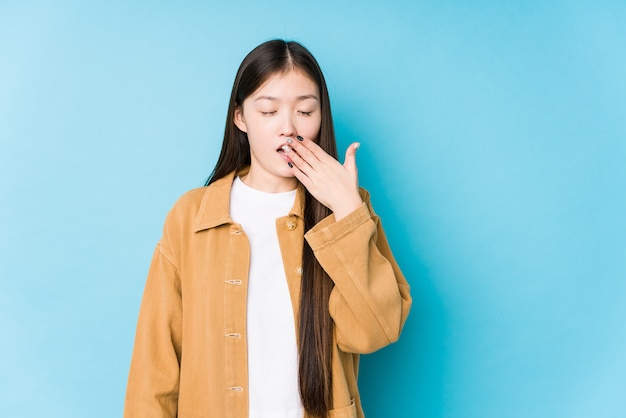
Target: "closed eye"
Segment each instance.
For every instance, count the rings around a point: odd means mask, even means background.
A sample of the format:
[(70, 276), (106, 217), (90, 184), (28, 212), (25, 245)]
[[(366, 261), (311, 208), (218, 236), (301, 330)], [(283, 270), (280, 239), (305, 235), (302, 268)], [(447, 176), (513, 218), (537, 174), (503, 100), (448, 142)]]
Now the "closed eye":
[(304, 116), (311, 116), (312, 112), (313, 113), (312, 111), (308, 112), (300, 111), (299, 113), (303, 115)]
[(265, 112), (261, 111), (260, 113), (265, 116), (269, 116), (275, 114), (276, 112), (277, 111), (273, 111)]

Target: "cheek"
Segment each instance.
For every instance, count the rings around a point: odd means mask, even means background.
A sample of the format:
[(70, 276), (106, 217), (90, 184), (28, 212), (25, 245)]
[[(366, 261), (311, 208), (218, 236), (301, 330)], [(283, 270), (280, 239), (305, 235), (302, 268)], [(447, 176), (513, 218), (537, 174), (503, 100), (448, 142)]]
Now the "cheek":
[(260, 120), (256, 118), (250, 118), (247, 124), (248, 132), (248, 137), (265, 137), (270, 129), (268, 125), (267, 121)]
[(298, 129), (299, 133), (306, 137), (311, 138), (317, 138), (320, 130), (321, 124), (321, 117), (313, 118), (313, 117), (305, 120)]

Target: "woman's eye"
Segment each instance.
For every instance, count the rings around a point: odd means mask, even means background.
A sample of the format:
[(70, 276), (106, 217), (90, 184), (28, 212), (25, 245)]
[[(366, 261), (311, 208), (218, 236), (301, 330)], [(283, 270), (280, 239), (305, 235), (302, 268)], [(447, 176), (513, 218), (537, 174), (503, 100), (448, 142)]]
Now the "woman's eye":
[(304, 116), (310, 116), (313, 112), (311, 111), (307, 112), (303, 111), (298, 112)]
[(261, 111), (261, 114), (265, 116), (269, 116), (274, 114), (277, 112), (275, 111)]

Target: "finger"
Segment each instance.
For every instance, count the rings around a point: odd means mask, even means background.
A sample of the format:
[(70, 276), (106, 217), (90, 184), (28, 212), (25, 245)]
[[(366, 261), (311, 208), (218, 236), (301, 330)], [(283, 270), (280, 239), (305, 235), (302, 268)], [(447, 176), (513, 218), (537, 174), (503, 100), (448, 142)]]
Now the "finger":
[(356, 153), (360, 146), (360, 143), (356, 142), (350, 145), (347, 149), (345, 154), (345, 158), (343, 166), (350, 171), (356, 173), (357, 169), (356, 162)]
[(295, 138), (298, 140), (293, 141), (292, 147), (298, 151), (303, 157), (307, 158), (307, 155), (309, 158), (313, 157), (321, 161), (328, 157), (332, 158), (329, 154), (324, 151), (319, 145), (312, 140), (303, 137), (299, 135)]
[(307, 190), (312, 186), (312, 182), (311, 180), (294, 162), (290, 161), (288, 164), (291, 169), (292, 173), (299, 181), (299, 182), (303, 184)]
[(311, 165), (310, 160), (307, 160), (297, 153), (293, 147), (285, 154), (292, 164), (300, 171), (307, 175), (308, 175), (314, 170)]

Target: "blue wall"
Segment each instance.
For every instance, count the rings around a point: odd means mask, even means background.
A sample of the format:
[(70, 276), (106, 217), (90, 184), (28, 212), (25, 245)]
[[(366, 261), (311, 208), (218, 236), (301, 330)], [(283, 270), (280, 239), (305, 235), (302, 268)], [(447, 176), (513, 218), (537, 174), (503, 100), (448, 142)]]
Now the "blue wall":
[(229, 92), (237, 66), (249, 49), (274, 36), (300, 40), (314, 52), (327, 74), (342, 149), (356, 138), (363, 143), (358, 158), (362, 185), (370, 189), (398, 259), (413, 288), (414, 307), (400, 342), (363, 359), (360, 381), (368, 417), (482, 418), (487, 417), (626, 417), (626, 24), (625, 2), (539, 1), (521, 2), (404, 1), (230, 2), (175, 2), (69, 1), (0, 3), (0, 403), (3, 417), (120, 417), (138, 309), (149, 260), (167, 210), (182, 192), (202, 184), (217, 159)]

